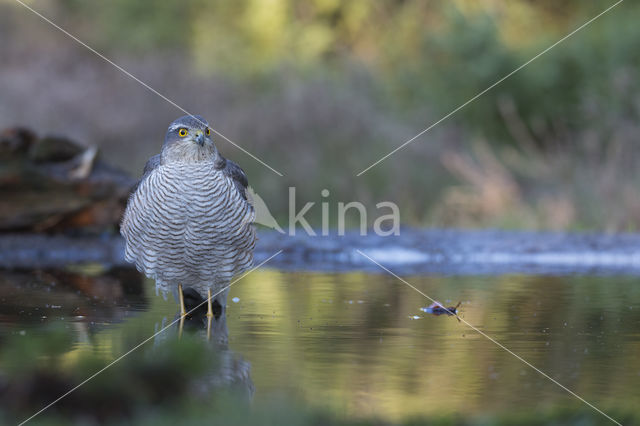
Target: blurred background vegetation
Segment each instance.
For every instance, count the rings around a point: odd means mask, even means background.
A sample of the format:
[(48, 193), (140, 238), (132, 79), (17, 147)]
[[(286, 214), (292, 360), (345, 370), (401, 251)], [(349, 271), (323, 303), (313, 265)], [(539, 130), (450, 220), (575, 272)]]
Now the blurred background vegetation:
[[(418, 226), (489, 227), (622, 231), (640, 228), (639, 124), (640, 5), (626, 1), (376, 167), (357, 178), (357, 173), (615, 2), (544, 1), (396, 0), (365, 1), (309, 0), (174, 1), (170, 0), (57, 1), (33, 1), (29, 4), (192, 113), (202, 113), (215, 128), (286, 175), (283, 179), (219, 138), (217, 143), (225, 155), (239, 162), (276, 217), (287, 220), (287, 186), (296, 186), (299, 207), (308, 201), (322, 201), (320, 190), (329, 188), (331, 202), (359, 200), (370, 206), (370, 221), (375, 220), (375, 203), (388, 199), (400, 205), (403, 223)], [(41, 133), (62, 134), (101, 148), (102, 156), (138, 176), (147, 158), (159, 151), (167, 124), (182, 113), (11, 0), (0, 1), (0, 58), (0, 126), (26, 125)], [(319, 205), (307, 215), (320, 225)]]

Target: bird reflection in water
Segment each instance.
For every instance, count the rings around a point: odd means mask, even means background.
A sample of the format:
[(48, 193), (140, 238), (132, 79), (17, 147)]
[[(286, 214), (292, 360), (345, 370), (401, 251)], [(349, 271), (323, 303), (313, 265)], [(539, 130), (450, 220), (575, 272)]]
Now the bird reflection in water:
[[(252, 400), (255, 389), (251, 376), (251, 364), (240, 355), (228, 348), (228, 331), (225, 308), (214, 302), (212, 315), (208, 315), (206, 299), (202, 297), (194, 290), (187, 288), (182, 291), (187, 315), (176, 314), (173, 321), (177, 321), (177, 330), (178, 340), (184, 335), (199, 335), (211, 343), (213, 352), (212, 367), (198, 382), (199, 391), (206, 393), (219, 389), (235, 390), (246, 396), (247, 400)], [(167, 331), (156, 336), (156, 341), (167, 339), (172, 334)], [(161, 324), (156, 324), (156, 332), (164, 328), (168, 321), (165, 317)]]
[(184, 328), (196, 331), (206, 328), (207, 332), (206, 337), (210, 341), (213, 335), (215, 342), (226, 344), (228, 341), (228, 330), (226, 326), (226, 315), (224, 315), (224, 308), (215, 300), (210, 304), (207, 303), (207, 299), (202, 297), (194, 288), (184, 288), (183, 291), (184, 310), (188, 315), (179, 315), (179, 336), (181, 336)]

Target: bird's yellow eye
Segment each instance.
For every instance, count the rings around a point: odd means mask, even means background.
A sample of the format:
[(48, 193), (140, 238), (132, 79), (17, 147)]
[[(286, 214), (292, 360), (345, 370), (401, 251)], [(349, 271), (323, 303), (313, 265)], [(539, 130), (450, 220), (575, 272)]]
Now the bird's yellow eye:
[(211, 132), (209, 128), (207, 127), (205, 131), (205, 133), (208, 137), (209, 136)]
[(181, 137), (185, 137), (188, 133), (187, 129), (183, 128), (180, 128), (178, 132), (179, 136)]

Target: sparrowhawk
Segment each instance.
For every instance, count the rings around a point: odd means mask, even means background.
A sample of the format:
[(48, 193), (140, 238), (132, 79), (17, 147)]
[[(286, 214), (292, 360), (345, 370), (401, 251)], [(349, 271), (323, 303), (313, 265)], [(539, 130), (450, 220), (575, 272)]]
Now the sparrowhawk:
[(185, 315), (182, 288), (195, 290), (203, 298), (209, 298), (209, 314), (211, 314), (211, 294), (221, 291), (214, 299), (223, 309), (226, 305), (228, 286), (233, 275), (243, 272), (251, 268), (256, 237), (253, 225), (255, 214), (246, 192), (248, 182), (244, 171), (235, 163), (222, 157), (212, 139), (210, 127), (203, 117), (190, 115), (179, 118), (171, 123), (167, 131), (161, 153), (150, 158), (144, 169), (143, 176), (129, 199), (120, 230), (126, 241), (126, 260), (134, 263), (139, 270), (156, 281), (156, 288), (165, 294), (171, 292), (180, 299), (181, 315)]

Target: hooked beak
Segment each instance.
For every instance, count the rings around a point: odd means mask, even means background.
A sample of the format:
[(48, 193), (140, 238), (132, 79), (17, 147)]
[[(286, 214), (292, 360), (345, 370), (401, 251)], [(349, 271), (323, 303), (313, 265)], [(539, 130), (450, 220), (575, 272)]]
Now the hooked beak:
[(196, 135), (195, 140), (200, 146), (203, 146), (205, 141), (205, 137), (203, 133), (202, 132), (198, 132)]

